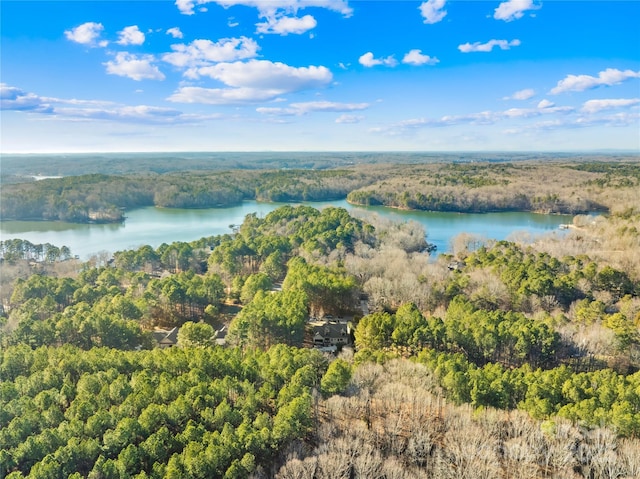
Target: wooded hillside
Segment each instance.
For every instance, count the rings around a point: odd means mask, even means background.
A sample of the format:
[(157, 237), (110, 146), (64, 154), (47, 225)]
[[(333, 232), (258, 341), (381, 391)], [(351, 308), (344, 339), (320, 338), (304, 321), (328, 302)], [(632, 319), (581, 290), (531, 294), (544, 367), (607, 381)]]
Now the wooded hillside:
[[(543, 168), (520, 165), (441, 165), (438, 178), (429, 166), (417, 167), (414, 178), (397, 166), (398, 176), (384, 181), (391, 191), (400, 184), (449, 188), (457, 176), (460, 191), (514, 186), (548, 173), (546, 184), (570, 200), (569, 177), (595, 192), (599, 202), (618, 201), (609, 216), (576, 216), (566, 235), (503, 242), (463, 235), (455, 240), (452, 253), (433, 258), (424, 229), (415, 223), (392, 223), (373, 217), (354, 218), (345, 209), (284, 206), (261, 218), (251, 214), (230, 234), (115, 253), (112, 260), (96, 257), (85, 264), (75, 260), (68, 248), (16, 240), (1, 242), (0, 391), (0, 476), (11, 478), (210, 478), (454, 477), (475, 478), (630, 478), (640, 476), (640, 220), (639, 199), (631, 194), (637, 166), (598, 164)], [(335, 356), (310, 348), (308, 319), (339, 317), (351, 324), (354, 343)], [(161, 350), (152, 333), (155, 328), (179, 328), (176, 347)], [(274, 181), (293, 182), (296, 172), (260, 173)], [(323, 181), (335, 181), (354, 172), (326, 172)], [(223, 347), (213, 333), (224, 328), (228, 333)], [(99, 184), (104, 178), (96, 176), (85, 184)]]
[(36, 219), (81, 222), (93, 221), (104, 222), (121, 221), (128, 209), (150, 206), (182, 208), (208, 208), (230, 206), (249, 199), (276, 202), (325, 201), (346, 198), (351, 204), (380, 205), (406, 209), (464, 212), (523, 211), (547, 213), (581, 214), (609, 210), (620, 213), (622, 204), (634, 211), (640, 210), (637, 191), (640, 186), (640, 164), (630, 158), (625, 160), (594, 163), (558, 161), (486, 162), (351, 165), (338, 169), (324, 169), (236, 170), (131, 174), (123, 176), (92, 174), (4, 185), (0, 194), (0, 215), (5, 219)]

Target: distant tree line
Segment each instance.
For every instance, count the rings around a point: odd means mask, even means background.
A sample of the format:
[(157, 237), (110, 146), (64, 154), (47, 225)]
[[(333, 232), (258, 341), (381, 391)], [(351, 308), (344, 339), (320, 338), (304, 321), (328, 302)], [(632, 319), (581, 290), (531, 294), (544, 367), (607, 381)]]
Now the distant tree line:
[(364, 179), (355, 173), (344, 170), (317, 171), (291, 170), (268, 172), (238, 170), (233, 172), (205, 173), (175, 173), (164, 175), (151, 175), (111, 176), (96, 174), (48, 179), (35, 182), (5, 185), (0, 193), (0, 214), (3, 219), (24, 219), (57, 220), (80, 223), (89, 222), (115, 222), (124, 220), (125, 210), (150, 206), (178, 208), (211, 208), (237, 205), (244, 200), (255, 199), (262, 201), (321, 201), (345, 198), (349, 191), (364, 184)]
[(310, 170), (306, 169), (200, 171), (116, 175), (90, 174), (5, 185), (0, 192), (0, 215), (5, 219), (33, 219), (78, 222), (122, 222), (127, 209), (151, 206), (182, 208), (210, 208), (231, 206), (248, 199), (277, 202), (326, 201), (345, 199), (354, 204), (377, 205), (406, 209), (465, 212), (518, 211), (575, 214), (614, 209), (640, 186), (640, 166), (629, 162), (593, 164), (573, 163), (555, 163), (436, 163), (417, 165), (357, 165), (335, 169)]

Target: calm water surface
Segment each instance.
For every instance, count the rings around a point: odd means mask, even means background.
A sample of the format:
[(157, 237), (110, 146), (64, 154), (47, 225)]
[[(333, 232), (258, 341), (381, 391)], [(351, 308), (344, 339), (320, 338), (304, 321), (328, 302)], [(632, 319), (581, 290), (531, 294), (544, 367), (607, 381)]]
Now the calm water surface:
[[(241, 205), (228, 208), (202, 209), (166, 209), (150, 207), (128, 211), (126, 222), (120, 224), (75, 224), (60, 222), (0, 221), (0, 240), (19, 238), (27, 240), (35, 244), (44, 243), (70, 247), (72, 253), (85, 260), (93, 254), (103, 251), (111, 252), (128, 249), (134, 249), (146, 244), (156, 247), (163, 243), (178, 241), (191, 241), (207, 236), (230, 233), (230, 225), (240, 225), (247, 214), (256, 213), (260, 218), (283, 204), (246, 201)], [(512, 235), (523, 233), (535, 235), (557, 231), (560, 224), (571, 222), (572, 217), (565, 215), (546, 215), (527, 213), (502, 213), (468, 214), (410, 211), (403, 211), (382, 207), (360, 207), (349, 205), (345, 200), (322, 203), (305, 203), (320, 209), (329, 205), (343, 207), (356, 216), (373, 213), (397, 221), (415, 220), (425, 226), (428, 242), (436, 244), (438, 253), (449, 252), (451, 239), (463, 232), (480, 235), (494, 239), (509, 239)]]

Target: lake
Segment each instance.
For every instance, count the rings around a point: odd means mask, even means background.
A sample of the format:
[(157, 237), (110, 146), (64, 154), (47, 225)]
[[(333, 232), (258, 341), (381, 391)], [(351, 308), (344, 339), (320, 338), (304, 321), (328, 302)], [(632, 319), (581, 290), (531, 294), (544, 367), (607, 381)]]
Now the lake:
[[(92, 254), (104, 251), (112, 252), (128, 249), (134, 249), (146, 244), (156, 247), (163, 243), (178, 241), (191, 241), (207, 236), (230, 233), (230, 225), (240, 225), (247, 214), (256, 213), (260, 217), (281, 206), (281, 203), (264, 203), (246, 200), (242, 205), (226, 208), (204, 209), (171, 209), (148, 207), (127, 211), (125, 222), (120, 224), (76, 224), (60, 222), (34, 221), (0, 221), (0, 240), (19, 238), (27, 240), (34, 244), (49, 243), (59, 247), (66, 246), (83, 260), (87, 260)], [(502, 213), (468, 214), (397, 210), (384, 207), (365, 207), (349, 205), (345, 200), (330, 202), (304, 204), (320, 208), (330, 205), (344, 208), (356, 216), (373, 213), (397, 221), (415, 220), (423, 225), (427, 232), (427, 240), (437, 246), (437, 253), (449, 252), (451, 239), (461, 233), (470, 233), (493, 239), (509, 239), (514, 234), (523, 232), (533, 236), (558, 230), (560, 224), (571, 223), (572, 215), (549, 215), (515, 212)]]

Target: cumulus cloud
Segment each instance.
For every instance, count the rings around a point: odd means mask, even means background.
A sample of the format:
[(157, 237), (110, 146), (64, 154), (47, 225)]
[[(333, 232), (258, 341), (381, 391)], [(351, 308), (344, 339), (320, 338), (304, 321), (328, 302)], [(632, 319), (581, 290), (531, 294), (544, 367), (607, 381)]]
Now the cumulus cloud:
[(196, 73), (201, 76), (206, 76), (224, 83), (228, 88), (220, 88), (182, 87), (169, 97), (168, 101), (191, 103), (220, 104), (249, 103), (274, 99), (280, 95), (292, 92), (323, 87), (329, 84), (332, 79), (332, 73), (324, 66), (294, 67), (278, 62), (274, 62), (263, 60), (251, 60), (247, 62), (221, 63), (211, 66), (199, 68)]
[(353, 11), (348, 5), (347, 0), (271, 0), (267, 1), (263, 0), (176, 0), (175, 3), (182, 14), (191, 15), (195, 14), (195, 7), (201, 5), (211, 3), (215, 3), (225, 8), (228, 8), (235, 5), (240, 5), (257, 8), (262, 16), (267, 16), (268, 12), (283, 11), (289, 13), (294, 13), (301, 8), (314, 7), (323, 8), (338, 12), (347, 17), (351, 15)]
[(419, 8), (425, 24), (433, 24), (441, 21), (448, 13), (443, 9), (447, 0), (427, 0), (420, 5)]
[(554, 95), (570, 91), (582, 91), (595, 88), (601, 86), (610, 86), (621, 83), (626, 80), (636, 78), (640, 78), (640, 71), (626, 70), (622, 71), (617, 69), (609, 68), (600, 72), (597, 77), (586, 75), (569, 75), (558, 82), (556, 86), (549, 93)]
[(375, 59), (372, 52), (368, 52), (359, 57), (359, 63), (366, 67), (371, 67), (379, 65), (383, 65), (393, 67), (397, 65), (397, 62), (393, 56), (390, 56), (385, 58), (381, 58)]
[(254, 58), (257, 54), (259, 47), (257, 43), (252, 39), (243, 36), (239, 38), (224, 38), (215, 43), (210, 40), (202, 39), (195, 40), (188, 45), (182, 44), (171, 45), (173, 52), (163, 55), (162, 60), (177, 67), (187, 67), (191, 68), (209, 65), (210, 63), (225, 62), (229, 62), (244, 59)]
[(503, 50), (508, 50), (514, 46), (519, 46), (521, 43), (519, 39), (515, 39), (510, 41), (504, 40), (499, 40), (493, 39), (485, 43), (476, 42), (472, 44), (468, 43), (459, 45), (458, 48), (461, 52), (465, 53), (474, 52), (488, 52), (492, 51), (494, 47), (498, 47)]
[(402, 59), (402, 63), (416, 65), (434, 65), (440, 62), (437, 58), (422, 54), (421, 50), (417, 49), (413, 49), (406, 53)]
[(511, 96), (503, 97), (503, 100), (527, 100), (531, 98), (535, 95), (535, 91), (532, 89), (525, 89), (514, 92)]
[(176, 39), (181, 39), (183, 38), (183, 34), (179, 27), (172, 27), (167, 30), (166, 33)]
[(499, 4), (499, 5), (494, 12), (494, 18), (498, 20), (511, 21), (522, 18), (526, 10), (535, 10), (541, 8), (541, 6), (534, 4), (532, 0), (509, 0)]
[(347, 103), (323, 101), (316, 101), (314, 102), (302, 102), (289, 104), (289, 107), (283, 108), (267, 107), (257, 108), (256, 111), (263, 114), (282, 116), (304, 115), (313, 112), (346, 112), (357, 111), (367, 109), (370, 105), (367, 103)]
[(549, 108), (554, 106), (556, 105), (552, 102), (546, 99), (543, 99), (538, 103), (537, 108), (542, 109)]
[(273, 62), (266, 60), (251, 60), (246, 62), (221, 63), (199, 69), (199, 74), (222, 82), (231, 87), (246, 88), (255, 88), (269, 90), (277, 90), (283, 93), (322, 87), (326, 86), (332, 79), (332, 74), (325, 66), (293, 67), (280, 62)]
[(287, 16), (282, 16), (276, 17), (272, 16), (267, 18), (265, 22), (256, 24), (257, 29), (257, 33), (286, 35), (291, 34), (302, 34), (316, 27), (318, 23), (312, 15), (306, 15), (300, 18)]
[(640, 98), (632, 98), (630, 99), (599, 99), (589, 100), (584, 103), (581, 111), (588, 113), (594, 113), (605, 110), (624, 108), (640, 104)]
[(181, 13), (187, 15), (192, 15), (196, 12), (194, 12), (195, 2), (194, 0), (175, 0), (175, 4), (178, 8)]
[(142, 55), (138, 56), (125, 52), (118, 52), (114, 60), (104, 63), (107, 69), (107, 73), (130, 78), (134, 80), (139, 81), (146, 79), (155, 80), (165, 80), (164, 74), (152, 63), (155, 59), (152, 55)]
[(140, 31), (137, 25), (125, 27), (122, 31), (118, 32), (119, 38), (116, 43), (123, 45), (141, 45), (145, 42), (145, 37), (144, 33)]
[(67, 39), (74, 42), (93, 47), (99, 46), (103, 47), (107, 45), (108, 41), (97, 41), (105, 27), (101, 23), (87, 22), (70, 30), (64, 32)]

